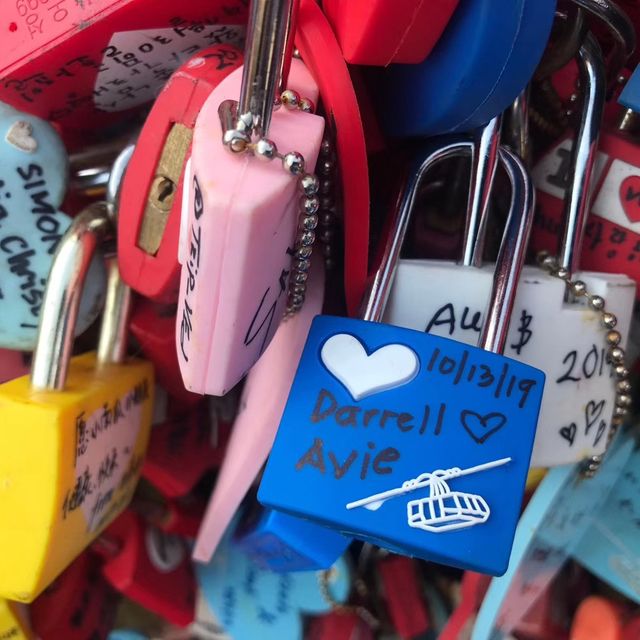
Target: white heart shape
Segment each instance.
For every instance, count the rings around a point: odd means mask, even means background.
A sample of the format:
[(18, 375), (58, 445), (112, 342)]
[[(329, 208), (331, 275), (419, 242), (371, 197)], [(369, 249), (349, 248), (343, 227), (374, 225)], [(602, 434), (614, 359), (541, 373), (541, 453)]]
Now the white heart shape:
[(407, 384), (416, 376), (419, 370), (419, 360), (414, 351), (406, 346), (399, 344), (390, 344), (380, 348), (368, 355), (364, 347), (357, 338), (349, 334), (336, 334), (327, 340), (321, 349), (321, 360), (330, 373), (342, 383), (356, 401), (371, 395)]
[(28, 153), (32, 153), (38, 149), (38, 142), (32, 137), (33, 129), (31, 124), (25, 121), (15, 121), (5, 136), (7, 142), (20, 150)]

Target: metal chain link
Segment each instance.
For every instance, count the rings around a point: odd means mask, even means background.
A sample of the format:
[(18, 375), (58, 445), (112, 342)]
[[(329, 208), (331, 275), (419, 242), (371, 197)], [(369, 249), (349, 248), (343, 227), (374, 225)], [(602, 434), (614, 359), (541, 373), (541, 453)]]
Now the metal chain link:
[[(614, 413), (612, 418), (607, 441), (607, 448), (618, 428), (624, 421), (632, 404), (630, 376), (629, 372), (625, 365), (625, 352), (619, 345), (623, 336), (615, 329), (617, 322), (617, 317), (612, 313), (606, 310), (606, 302), (602, 296), (590, 294), (584, 281), (578, 280), (571, 280), (570, 273), (564, 268), (560, 267), (556, 258), (543, 251), (538, 254), (537, 259), (539, 266), (552, 276), (563, 280), (571, 293), (577, 298), (585, 297), (590, 308), (600, 314), (601, 327), (606, 330), (605, 339), (607, 350), (607, 361), (613, 365), (613, 371), (616, 381), (614, 403)], [(582, 472), (587, 477), (593, 477), (601, 465), (604, 455), (595, 455), (585, 461)]]

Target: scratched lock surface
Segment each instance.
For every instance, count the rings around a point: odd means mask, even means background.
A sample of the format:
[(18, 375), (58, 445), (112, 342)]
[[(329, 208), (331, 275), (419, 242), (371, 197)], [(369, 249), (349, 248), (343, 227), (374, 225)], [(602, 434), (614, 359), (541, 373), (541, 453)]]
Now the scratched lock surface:
[[(314, 320), (259, 492), (259, 500), (270, 507), (313, 520), (387, 548), (442, 563), (498, 575), (506, 570), (527, 473), (545, 374), (526, 365), (457, 342), (383, 324), (320, 316)], [(457, 468), (463, 470), (493, 462), (495, 467), (457, 476), (456, 472), (428, 478), (430, 485), (412, 483), (419, 475)], [(411, 489), (375, 506), (375, 494), (405, 487)], [(376, 511), (351, 504), (369, 498)]]
[[(54, 129), (45, 121), (22, 113), (0, 102), (0, 299), (3, 321), (0, 325), (0, 347), (21, 350), (33, 350), (35, 344), (41, 304), (52, 259), (58, 243), (72, 219), (58, 209), (65, 195), (67, 176), (67, 156), (62, 142)], [(76, 334), (82, 333), (96, 318), (102, 306), (106, 281), (106, 273), (100, 256), (96, 256), (92, 263), (83, 292), (76, 330)]]

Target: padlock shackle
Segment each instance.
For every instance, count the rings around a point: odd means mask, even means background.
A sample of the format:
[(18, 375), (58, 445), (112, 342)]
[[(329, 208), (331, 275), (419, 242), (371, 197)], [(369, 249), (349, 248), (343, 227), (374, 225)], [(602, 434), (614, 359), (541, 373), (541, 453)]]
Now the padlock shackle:
[[(509, 150), (499, 147), (498, 152), (499, 160), (504, 166), (511, 184), (512, 194), (509, 213), (495, 267), (492, 287), (478, 346), (487, 351), (502, 353), (506, 340), (518, 282), (525, 259), (527, 246), (534, 215), (535, 193), (531, 178), (521, 160)], [(370, 280), (361, 309), (361, 318), (367, 321), (381, 322), (393, 283), (398, 262), (419, 188), (427, 171), (439, 162), (454, 156), (472, 152), (474, 143), (464, 138), (454, 138), (444, 142), (435, 138), (421, 153), (417, 162), (411, 167), (389, 220), (390, 230), (385, 241), (376, 270)]]
[(521, 158), (525, 166), (529, 168), (531, 160), (531, 143), (529, 131), (529, 106), (530, 84), (528, 84), (505, 112), (501, 140), (503, 145), (509, 148)]
[(113, 163), (132, 138), (130, 133), (108, 142), (95, 145), (69, 155), (69, 182), (68, 191), (79, 195), (102, 198), (107, 187), (113, 168)]
[(610, 0), (571, 0), (575, 4), (601, 20), (610, 32), (613, 38), (613, 47), (606, 65), (606, 75), (609, 79), (604, 82), (609, 85), (610, 94), (617, 84), (619, 74), (636, 48), (636, 36), (635, 29), (627, 14), (614, 2)]
[(571, 275), (577, 271), (586, 223), (591, 201), (592, 189), (592, 180), (605, 101), (605, 68), (601, 50), (594, 36), (589, 33), (580, 48), (577, 59), (580, 81), (583, 92), (580, 122), (578, 132), (571, 150), (571, 166), (573, 170), (573, 177), (565, 195), (563, 217), (565, 224), (560, 248), (559, 263)]
[(247, 27), (242, 80), (238, 110), (238, 121), (236, 128), (253, 132), (260, 136), (267, 136), (275, 101), (276, 93), (282, 82), (286, 82), (293, 44), (294, 22), (298, 0), (251, 0)]
[(64, 389), (72, 348), (80, 301), (87, 274), (96, 249), (113, 233), (106, 204), (101, 202), (91, 204), (72, 220), (71, 224), (61, 239), (53, 259), (42, 302), (36, 347), (33, 356), (31, 376), (31, 387), (35, 390), (60, 391)]
[(496, 262), (489, 303), (478, 344), (482, 349), (496, 353), (503, 353), (506, 342), (519, 279), (526, 256), (527, 247), (534, 216), (535, 204), (535, 189), (530, 175), (521, 159), (509, 149), (502, 147), (499, 152), (501, 161), (510, 181), (512, 194), (509, 212)]
[(464, 266), (482, 267), (484, 241), (487, 223), (490, 198), (498, 162), (498, 151), (500, 143), (502, 116), (498, 115), (483, 127), (479, 127), (474, 133), (474, 143), (472, 149), (472, 158), (465, 226), (463, 237), (463, 249), (460, 264)]
[(113, 224), (117, 226), (118, 201), (126, 170), (135, 150), (135, 143), (130, 143), (123, 147), (113, 161), (111, 166), (107, 184), (105, 197)]
[(132, 297), (131, 288), (125, 284), (120, 275), (117, 259), (115, 255), (108, 263), (108, 277), (105, 303), (100, 332), (97, 353), (97, 364), (120, 364), (124, 362), (127, 353), (128, 331), (128, 326), (131, 309)]
[(388, 221), (390, 231), (387, 235), (376, 269), (367, 286), (360, 311), (360, 317), (365, 321), (381, 322), (388, 301), (398, 262), (419, 188), (427, 171), (437, 163), (448, 158), (463, 154), (467, 151), (471, 151), (473, 142), (458, 136), (443, 144), (442, 140), (435, 139), (423, 149), (418, 161), (412, 166), (400, 190), (398, 198)]
[[(121, 278), (117, 256), (110, 256), (108, 263), (108, 278), (104, 309), (98, 342), (97, 359), (98, 364), (121, 364), (126, 357), (129, 319), (131, 311), (132, 299), (131, 289)], [(107, 208), (113, 226), (117, 229), (117, 223), (120, 193), (126, 171), (135, 149), (135, 144), (128, 144), (118, 155), (112, 165), (106, 192)]]

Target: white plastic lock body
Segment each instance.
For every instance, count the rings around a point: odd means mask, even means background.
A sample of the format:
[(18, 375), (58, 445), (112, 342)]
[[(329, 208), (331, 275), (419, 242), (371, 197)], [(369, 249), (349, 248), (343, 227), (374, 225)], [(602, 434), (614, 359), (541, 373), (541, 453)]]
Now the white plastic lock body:
[[(524, 266), (519, 284), (504, 354), (545, 371), (546, 380), (531, 464), (535, 467), (546, 467), (574, 463), (604, 452), (614, 406), (615, 380), (606, 359), (605, 333), (600, 324), (600, 315), (587, 308), (583, 299), (573, 304), (564, 302), (565, 284), (536, 267)], [(422, 331), (476, 345), (492, 280), (493, 264), (480, 268), (458, 266), (452, 262), (425, 260), (402, 260), (399, 264), (384, 318), (387, 323)], [(616, 315), (623, 348), (627, 341), (635, 296), (635, 283), (626, 276), (582, 272), (573, 276), (586, 282), (588, 291), (605, 298), (607, 309)]]
[[(280, 161), (265, 162), (249, 154), (234, 155), (223, 144), (218, 108), (223, 101), (237, 98), (243, 73), (241, 68), (228, 76), (211, 94), (201, 112), (194, 131), (190, 174), (185, 181), (188, 196), (185, 203), (179, 258), (182, 268), (175, 342), (185, 388), (197, 393), (223, 395), (245, 375), (268, 346), (283, 315), (287, 300), (287, 287), (300, 208), (298, 179), (284, 171)], [(269, 135), (283, 153), (294, 150), (302, 153), (309, 171), (315, 166), (324, 130), (324, 118), (309, 113), (279, 109), (273, 113)], [(318, 95), (317, 86), (301, 61), (293, 59), (288, 86), (316, 103)]]

